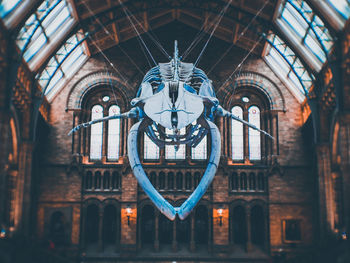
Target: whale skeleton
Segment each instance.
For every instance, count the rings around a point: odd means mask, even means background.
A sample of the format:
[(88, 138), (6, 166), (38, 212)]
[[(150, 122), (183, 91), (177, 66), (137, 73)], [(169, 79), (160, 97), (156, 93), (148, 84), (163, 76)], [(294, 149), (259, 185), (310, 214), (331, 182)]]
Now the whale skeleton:
[[(132, 109), (127, 112), (93, 120), (75, 127), (70, 131), (69, 135), (82, 128), (86, 128), (94, 124), (114, 119), (120, 119), (131, 118), (138, 119), (138, 122), (131, 127), (128, 137), (128, 159), (134, 174), (140, 185), (157, 208), (167, 217), (171, 220), (175, 219), (177, 214), (182, 221), (187, 217), (205, 193), (216, 173), (219, 164), (221, 149), (221, 140), (219, 131), (214, 122), (214, 116), (220, 116), (232, 119), (262, 133), (272, 139), (270, 134), (239, 118), (223, 108), (216, 97), (211, 82), (203, 71), (197, 68), (193, 64), (182, 62), (178, 54), (177, 41), (175, 41), (174, 59), (167, 63), (160, 63), (146, 73), (135, 98), (131, 101)], [(138, 134), (144, 132), (157, 146), (174, 145), (176, 150), (183, 143), (195, 148), (208, 133), (211, 138), (211, 151), (207, 167), (203, 176), (197, 187), (180, 207), (173, 207), (154, 187), (149, 180), (142, 166), (137, 149)], [(189, 127), (184, 134), (180, 134), (180, 128)], [(173, 134), (166, 133), (164, 127), (172, 130)]]

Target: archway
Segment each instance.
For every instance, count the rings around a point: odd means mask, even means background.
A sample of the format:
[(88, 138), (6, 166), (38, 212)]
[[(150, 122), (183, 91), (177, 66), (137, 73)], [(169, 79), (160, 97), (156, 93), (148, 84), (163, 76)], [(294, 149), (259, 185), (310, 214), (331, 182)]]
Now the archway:
[(86, 240), (86, 244), (96, 244), (98, 241), (98, 236), (99, 216), (99, 210), (97, 205), (96, 204), (92, 204), (87, 207), (86, 218), (85, 236)]
[(56, 245), (54, 246), (62, 246), (66, 244), (66, 235), (65, 230), (66, 232), (65, 225), (65, 219), (63, 213), (59, 211), (55, 211), (51, 216), (50, 220), (49, 237), (51, 241)]
[(173, 239), (173, 221), (171, 221), (166, 217), (162, 214), (160, 214), (159, 219), (159, 240), (160, 244), (171, 244)]
[(243, 206), (239, 205), (235, 207), (234, 207), (233, 211), (232, 220), (232, 229), (233, 227), (232, 235), (233, 235), (232, 239), (233, 243), (241, 245), (245, 245), (245, 244), (247, 240), (247, 233), (246, 214), (245, 209)]
[(142, 209), (141, 216), (141, 240), (142, 246), (146, 245), (150, 245), (154, 243), (155, 235), (155, 214), (153, 206), (149, 205), (145, 205)]
[(103, 220), (103, 237), (102, 235), (103, 240), (103, 244), (105, 248), (111, 245), (115, 245), (117, 240), (118, 223), (117, 218), (117, 210), (115, 206), (110, 204), (111, 205), (107, 205), (104, 209)]
[(251, 239), (252, 243), (256, 245), (263, 246), (265, 242), (265, 219), (263, 209), (260, 205), (256, 205), (252, 207), (251, 212)]
[(206, 206), (202, 205), (201, 205), (199, 206), (198, 206), (195, 212), (195, 240), (196, 244), (200, 245), (204, 245), (208, 244), (209, 225), (208, 216), (208, 210)]

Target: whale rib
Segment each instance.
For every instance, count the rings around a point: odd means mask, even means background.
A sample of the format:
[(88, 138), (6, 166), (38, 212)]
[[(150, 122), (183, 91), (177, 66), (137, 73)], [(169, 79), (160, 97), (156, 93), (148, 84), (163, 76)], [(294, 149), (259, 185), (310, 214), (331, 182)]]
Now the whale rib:
[(211, 153), (207, 167), (203, 176), (200, 182), (197, 187), (187, 200), (178, 208), (175, 208), (177, 212), (180, 219), (183, 220), (188, 216), (204, 194), (214, 178), (219, 164), (221, 149), (221, 139), (219, 131), (217, 127), (212, 121), (206, 120), (209, 126), (211, 135)]
[(134, 174), (140, 185), (145, 192), (149, 197), (154, 204), (160, 211), (164, 215), (171, 220), (175, 220), (176, 212), (173, 206), (162, 196), (159, 193), (153, 186), (145, 173), (140, 161), (137, 149), (137, 138), (140, 126), (143, 121), (140, 121), (134, 124), (129, 132), (128, 139), (128, 154), (129, 162)]

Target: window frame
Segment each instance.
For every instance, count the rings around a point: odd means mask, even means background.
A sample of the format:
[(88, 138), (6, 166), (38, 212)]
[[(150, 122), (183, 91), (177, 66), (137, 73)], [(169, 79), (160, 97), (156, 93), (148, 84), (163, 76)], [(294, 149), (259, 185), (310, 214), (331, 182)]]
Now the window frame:
[[(248, 121), (248, 109), (253, 106), (257, 106), (260, 110), (260, 129), (264, 130), (270, 133), (272, 131), (267, 130), (268, 114), (267, 114), (270, 110), (269, 103), (265, 95), (260, 93), (255, 87), (246, 86), (236, 90), (235, 94), (231, 97), (229, 107), (231, 110), (236, 106), (240, 107), (243, 111), (243, 120)], [(269, 151), (267, 148), (269, 147), (270, 143), (264, 138), (262, 133), (260, 133), (260, 160), (250, 159), (249, 148), (249, 129), (251, 129), (247, 125), (243, 125), (243, 159), (233, 159), (233, 151), (232, 153), (233, 146), (232, 135), (233, 137), (232, 128), (232, 119), (227, 121), (228, 129), (228, 138), (229, 142), (228, 153), (228, 164), (233, 165), (253, 165), (264, 164), (267, 159), (267, 155)], [(244, 97), (249, 97), (249, 102), (243, 102), (242, 99)]]

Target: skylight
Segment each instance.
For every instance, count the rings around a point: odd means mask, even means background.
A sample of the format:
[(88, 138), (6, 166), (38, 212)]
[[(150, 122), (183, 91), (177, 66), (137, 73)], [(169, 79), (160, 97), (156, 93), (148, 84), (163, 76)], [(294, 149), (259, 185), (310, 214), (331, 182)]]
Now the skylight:
[(87, 58), (83, 44), (80, 40), (81, 38), (80, 34), (75, 34), (67, 40), (50, 60), (45, 68), (41, 73), (39, 77), (39, 82), (44, 90), (46, 86), (45, 95), (48, 95), (48, 100), (62, 87), (66, 80), (72, 76), (80, 67), (86, 60)]
[(308, 72), (303, 65), (301, 61), (291, 49), (287, 45), (287, 44), (276, 35), (273, 35), (272, 38), (269, 51), (265, 58), (268, 63), (274, 70), (277, 73), (284, 79), (286, 80), (287, 84), (295, 94), (299, 98), (301, 93), (305, 95), (304, 87), (307, 93), (312, 85), (313, 80), (313, 76), (310, 76)]
[(322, 20), (315, 14), (311, 8), (305, 1), (301, 0), (287, 0), (283, 10), (282, 9), (280, 20), (284, 22), (287, 25), (288, 35), (293, 35), (293, 37), (289, 36), (293, 42), (293, 38), (296, 38), (299, 45), (301, 44), (306, 50), (308, 54), (315, 57), (323, 64), (327, 59), (328, 54), (332, 47), (334, 42), (328, 30)]
[(44, 46), (50, 44), (50, 41), (55, 42), (51, 39), (63, 29), (65, 24), (69, 21), (74, 20), (70, 13), (68, 6), (65, 0), (45, 0), (31, 16), (29, 17), (20, 31), (17, 39), (17, 43), (18, 47), (22, 50), (26, 49), (24, 52), (23, 57), (27, 62), (31, 61), (39, 52)]
[(5, 18), (6, 17), (18, 6), (21, 1), (22, 0), (3, 0), (2, 2), (1, 0), (0, 10), (0, 14), (1, 18)]
[(347, 20), (349, 18), (350, 14), (350, 2), (347, 0), (327, 0), (332, 7), (345, 19)]

